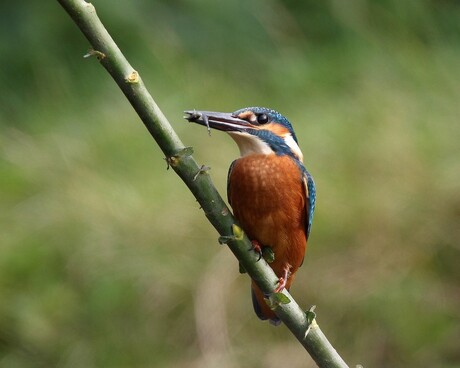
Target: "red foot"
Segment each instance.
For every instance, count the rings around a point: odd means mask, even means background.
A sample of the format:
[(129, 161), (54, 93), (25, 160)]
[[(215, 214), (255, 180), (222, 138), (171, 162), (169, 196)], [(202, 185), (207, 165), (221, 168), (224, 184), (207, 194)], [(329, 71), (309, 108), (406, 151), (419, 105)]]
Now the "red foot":
[(287, 282), (288, 279), (290, 275), (290, 269), (293, 267), (289, 264), (286, 264), (283, 270), (284, 271), (283, 276), (279, 278), (279, 283), (277, 287), (274, 291), (276, 293), (281, 292), (285, 289)]
[(259, 257), (257, 261), (259, 261), (262, 257), (262, 248), (260, 244), (257, 240), (252, 240), (251, 243), (252, 243), (252, 247), (251, 250), (254, 250), (257, 254), (258, 252)]

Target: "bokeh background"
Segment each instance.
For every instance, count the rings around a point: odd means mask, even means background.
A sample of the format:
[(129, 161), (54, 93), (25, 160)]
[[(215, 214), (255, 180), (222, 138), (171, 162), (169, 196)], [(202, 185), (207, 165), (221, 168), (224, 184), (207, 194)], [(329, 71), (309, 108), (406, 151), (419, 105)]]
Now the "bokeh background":
[[(181, 111), (192, 108), (227, 111), (253, 105), (275, 108), (291, 119), (318, 190), (317, 208), (307, 256), (291, 292), (305, 308), (316, 304), (320, 326), (350, 366), (381, 367), (460, 367), (460, 2), (453, 0), (331, 0), (325, 1), (237, 0), (112, 1), (94, 0), (98, 14), (133, 66), (137, 69), (156, 100), (186, 145), (194, 146), (196, 160), (211, 167), (210, 175), (221, 192), (225, 193), (227, 167), (239, 152), (230, 138), (217, 131), (209, 138), (204, 128), (184, 122)], [(217, 244), (217, 235), (182, 182), (166, 165), (163, 156), (118, 88), (95, 59), (83, 59), (90, 45), (56, 1), (7, 2), (0, 3), (0, 367), (315, 367), (313, 362), (284, 326), (276, 328), (258, 320), (252, 310), (247, 276), (239, 274), (236, 260), (226, 248)]]

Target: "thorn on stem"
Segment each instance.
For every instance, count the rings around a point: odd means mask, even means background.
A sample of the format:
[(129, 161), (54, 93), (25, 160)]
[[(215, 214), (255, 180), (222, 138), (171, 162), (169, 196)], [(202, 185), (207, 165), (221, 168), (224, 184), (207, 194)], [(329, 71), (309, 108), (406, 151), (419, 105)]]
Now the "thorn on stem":
[(125, 79), (127, 82), (131, 84), (135, 84), (139, 83), (139, 78), (140, 80), (139, 73), (137, 71), (133, 70)]
[(316, 313), (313, 311), (316, 309), (316, 305), (312, 305), (309, 309), (309, 310), (305, 312), (307, 323), (307, 328), (304, 337), (305, 339), (308, 334), (310, 330), (312, 324), (316, 317)]
[(175, 154), (164, 158), (166, 160), (167, 164), (167, 170), (168, 170), (170, 166), (175, 166), (181, 158), (185, 157), (190, 156), (193, 154), (193, 148), (191, 147), (184, 147), (184, 148), (180, 150)]
[(239, 241), (243, 239), (244, 237), (244, 233), (243, 229), (238, 226), (239, 225), (233, 224), (232, 227), (232, 231), (235, 237), (235, 239)]
[(167, 168), (165, 169), (169, 170), (170, 166), (174, 166), (176, 159), (175, 155), (170, 157), (165, 157), (164, 160), (165, 160), (167, 164)]
[(218, 239), (219, 244), (223, 245), (226, 244), (231, 241), (236, 239), (234, 235), (223, 235), (225, 236), (220, 236)]
[(93, 49), (89, 49), (87, 53), (82, 57), (87, 58), (88, 58), (95, 55), (98, 60), (102, 60), (102, 59), (106, 58), (106, 55), (103, 53), (99, 51)]
[(207, 166), (203, 165), (199, 168), (199, 169), (197, 173), (194, 175), (193, 180), (193, 181), (197, 181), (196, 180), (200, 174), (203, 174), (209, 171), (211, 168)]

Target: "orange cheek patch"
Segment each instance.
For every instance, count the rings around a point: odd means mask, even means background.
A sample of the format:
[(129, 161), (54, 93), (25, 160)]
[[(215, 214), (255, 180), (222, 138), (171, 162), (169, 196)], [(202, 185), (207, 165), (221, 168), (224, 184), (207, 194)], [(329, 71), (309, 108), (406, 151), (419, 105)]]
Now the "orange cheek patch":
[(290, 133), (288, 129), (285, 127), (279, 124), (274, 123), (270, 123), (265, 125), (261, 128), (264, 130), (267, 130), (272, 132), (276, 135), (280, 137), (283, 137), (289, 134)]
[(238, 118), (252, 122), (254, 122), (256, 119), (256, 117), (254, 113), (250, 111), (246, 111), (238, 115)]

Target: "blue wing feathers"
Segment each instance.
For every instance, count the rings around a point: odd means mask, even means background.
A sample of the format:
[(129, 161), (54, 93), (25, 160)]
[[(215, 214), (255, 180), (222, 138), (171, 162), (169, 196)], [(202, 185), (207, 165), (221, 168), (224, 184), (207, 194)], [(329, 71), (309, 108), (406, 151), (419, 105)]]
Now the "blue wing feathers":
[(308, 193), (309, 193), (309, 199), (308, 197), (309, 203), (308, 216), (307, 235), (307, 239), (309, 235), (311, 230), (311, 229), (314, 213), (316, 202), (316, 189), (315, 184), (313, 178), (307, 170), (305, 169), (304, 175), (306, 176)]

